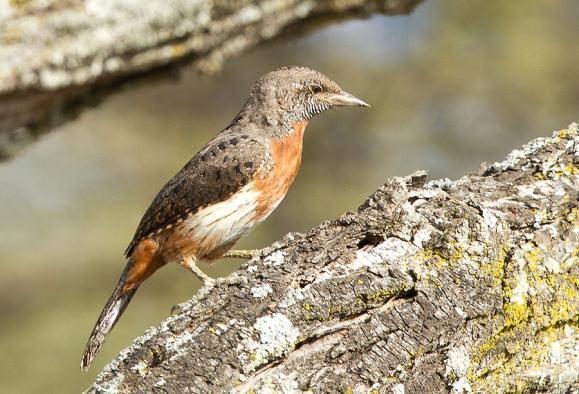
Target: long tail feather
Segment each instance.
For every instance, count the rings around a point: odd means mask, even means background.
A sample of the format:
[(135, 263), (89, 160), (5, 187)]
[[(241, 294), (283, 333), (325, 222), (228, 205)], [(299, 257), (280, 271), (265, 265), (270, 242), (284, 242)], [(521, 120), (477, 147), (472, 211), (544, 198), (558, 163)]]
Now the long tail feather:
[(86, 345), (80, 365), (82, 370), (87, 371), (95, 356), (100, 350), (108, 335), (125, 310), (130, 301), (139, 287), (136, 287), (123, 293), (123, 289), (126, 283), (128, 273), (132, 265), (132, 261), (129, 260), (122, 274), (116, 287), (111, 296), (105, 305), (94, 327)]

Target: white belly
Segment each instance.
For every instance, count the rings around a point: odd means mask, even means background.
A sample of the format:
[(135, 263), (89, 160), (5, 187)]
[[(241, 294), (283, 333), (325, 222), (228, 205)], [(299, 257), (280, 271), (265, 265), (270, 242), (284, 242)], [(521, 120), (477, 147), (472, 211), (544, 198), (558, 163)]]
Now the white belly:
[(238, 238), (248, 231), (252, 229), (256, 223), (255, 214), (259, 192), (253, 190), (253, 185), (250, 183), (226, 200), (212, 205), (199, 211), (183, 222), (183, 229), (190, 236), (192, 241), (199, 245), (208, 244), (204, 249), (213, 249), (226, 244)]

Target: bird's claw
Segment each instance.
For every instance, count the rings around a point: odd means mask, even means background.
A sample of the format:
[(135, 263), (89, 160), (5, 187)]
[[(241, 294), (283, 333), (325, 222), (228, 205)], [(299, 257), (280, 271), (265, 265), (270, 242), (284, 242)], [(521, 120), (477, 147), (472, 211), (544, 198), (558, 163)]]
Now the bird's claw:
[(249, 260), (257, 256), (261, 253), (261, 249), (253, 249), (249, 250), (231, 250), (227, 252), (222, 256), (225, 258), (237, 258)]

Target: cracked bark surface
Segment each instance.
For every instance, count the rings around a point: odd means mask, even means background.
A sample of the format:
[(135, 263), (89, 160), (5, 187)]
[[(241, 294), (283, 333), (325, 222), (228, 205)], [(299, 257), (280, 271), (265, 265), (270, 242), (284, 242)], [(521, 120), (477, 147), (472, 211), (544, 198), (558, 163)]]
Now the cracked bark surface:
[(212, 72), (218, 70), (226, 59), (244, 52), (263, 42), (303, 34), (331, 23), (354, 18), (364, 18), (376, 13), (395, 15), (410, 13), (421, 0), (150, 0), (145, 5), (139, 0), (66, 0), (0, 2), (0, 161), (13, 155), (44, 132), (73, 118), (85, 107), (93, 106), (109, 94), (117, 90), (127, 81), (171, 74), (178, 65), (189, 63), (199, 72)]
[(305, 234), (290, 234), (227, 278), (219, 280), (214, 288), (201, 291), (156, 328), (150, 329), (104, 369), (88, 392), (266, 392), (423, 393), (446, 392), (570, 392), (577, 388), (579, 365), (579, 288), (579, 138), (577, 123), (546, 138), (539, 138), (512, 152), (503, 162), (494, 163), (456, 181), (447, 180), (427, 181), (425, 172), (389, 179), (355, 211), (324, 223)]

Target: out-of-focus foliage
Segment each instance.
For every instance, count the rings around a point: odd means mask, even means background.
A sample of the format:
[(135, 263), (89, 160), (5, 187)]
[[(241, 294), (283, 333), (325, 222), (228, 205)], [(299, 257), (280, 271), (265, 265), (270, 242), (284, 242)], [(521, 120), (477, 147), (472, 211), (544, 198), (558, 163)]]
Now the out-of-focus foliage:
[[(102, 366), (135, 337), (167, 315), (172, 305), (188, 298), (199, 287), (192, 275), (173, 264), (163, 269), (140, 289), (88, 374), (79, 373), (78, 363), (84, 343), (124, 264), (122, 253), (141, 215), (162, 184), (213, 135), (227, 124), (242, 104), (252, 82), (262, 73), (282, 65), (297, 64), (313, 66), (338, 81), (344, 88), (372, 104), (371, 110), (336, 110), (313, 121), (307, 129), (302, 171), (283, 204), (270, 218), (238, 247), (263, 247), (289, 231), (304, 231), (321, 221), (353, 209), (388, 176), (406, 174), (417, 169), (428, 169), (433, 177), (455, 177), (475, 169), (481, 161), (495, 161), (525, 141), (577, 120), (579, 104), (579, 8), (574, 1), (451, 1), (429, 0), (409, 17), (384, 17), (332, 27), (308, 38), (292, 42), (277, 42), (230, 61), (222, 74), (204, 79), (185, 71), (181, 80), (157, 82), (125, 91), (45, 139), (14, 160), (0, 165), (0, 254), (2, 261), (0, 268), (0, 392), (77, 392), (88, 385)], [(238, 262), (225, 261), (205, 269), (214, 275), (225, 275), (238, 267)]]

